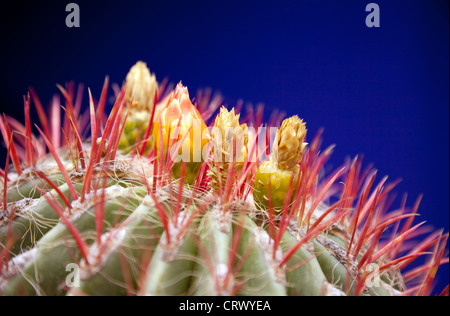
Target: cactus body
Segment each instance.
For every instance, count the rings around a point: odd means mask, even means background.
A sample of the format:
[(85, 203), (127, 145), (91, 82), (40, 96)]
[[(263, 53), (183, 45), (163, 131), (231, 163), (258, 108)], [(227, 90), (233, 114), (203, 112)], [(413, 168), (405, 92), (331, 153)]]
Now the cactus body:
[[(103, 120), (106, 84), (96, 110), (91, 98), (90, 117), (91, 139), (81, 139), (73, 107), (68, 107), (67, 122), (63, 127), (67, 140), (65, 147), (54, 141), (49, 133), (40, 129), (41, 144), (35, 144), (29, 130), (25, 128), (26, 140), (15, 144), (6, 117), (0, 125), (8, 150), (8, 161), (2, 173), (0, 231), (0, 294), (5, 295), (246, 295), (254, 296), (383, 295), (429, 294), (435, 270), (443, 263), (448, 234), (436, 233), (407, 252), (401, 246), (420, 230), (420, 225), (412, 225), (419, 203), (412, 208), (390, 213), (385, 207), (392, 187), (384, 179), (375, 184), (375, 172), (362, 173), (359, 158), (323, 178), (321, 171), (331, 150), (320, 151), (318, 137), (307, 148), (305, 123), (296, 116), (285, 120), (277, 134), (273, 151), (266, 161), (260, 160), (253, 137), (235, 112), (222, 108), (211, 126), (224, 135), (210, 134), (200, 112), (189, 98), (188, 90), (180, 84), (164, 98), (153, 75), (141, 63), (133, 68), (105, 124)], [(427, 257), (426, 264), (404, 277), (402, 272), (415, 258)], [(172, 161), (168, 153), (180, 154), (183, 147), (189, 150), (186, 161)], [(196, 138), (191, 122), (199, 121), (200, 138)], [(25, 100), (25, 110), (29, 114), (30, 98)], [(62, 90), (69, 104), (73, 96)], [(230, 131), (238, 126), (241, 130), (236, 135)], [(34, 151), (45, 143), (47, 150)], [(23, 152), (15, 149), (24, 143)], [(23, 160), (15, 159), (21, 154), (25, 155)]]

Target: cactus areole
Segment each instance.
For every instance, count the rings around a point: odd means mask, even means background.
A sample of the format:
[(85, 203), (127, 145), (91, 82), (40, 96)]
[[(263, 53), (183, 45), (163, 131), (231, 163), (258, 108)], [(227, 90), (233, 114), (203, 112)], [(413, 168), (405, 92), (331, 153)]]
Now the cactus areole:
[[(116, 100), (111, 109), (108, 77), (98, 97), (89, 90), (83, 107), (83, 92), (72, 83), (59, 87), (61, 97), (55, 97), (46, 110), (33, 89), (24, 98), (25, 123), (20, 123), (7, 115), (0, 116), (0, 129), (7, 152), (4, 166), (0, 170), (0, 294), (5, 296), (26, 295), (160, 295), (320, 296), (366, 296), (429, 295), (437, 290), (448, 295), (448, 289), (435, 289), (434, 282), (438, 268), (447, 263), (448, 233), (432, 230), (415, 221), (421, 198), (409, 206), (405, 198), (400, 207), (390, 210), (391, 194), (396, 184), (376, 177), (376, 171), (365, 167), (358, 156), (333, 171), (324, 168), (333, 148), (320, 149), (321, 135), (309, 137), (306, 123), (299, 115), (284, 119), (276, 112), (268, 123), (262, 122), (261, 109), (249, 106), (245, 112), (223, 106), (220, 95), (200, 92), (194, 97), (181, 82), (175, 86), (157, 80), (144, 62), (138, 62), (125, 78), (122, 87), (114, 90)], [(37, 113), (38, 122), (31, 122), (32, 112)]]

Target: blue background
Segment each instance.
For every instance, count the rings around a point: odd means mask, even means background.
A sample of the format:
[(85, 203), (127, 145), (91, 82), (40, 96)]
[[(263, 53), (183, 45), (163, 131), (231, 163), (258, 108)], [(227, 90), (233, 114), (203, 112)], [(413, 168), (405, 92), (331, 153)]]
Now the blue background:
[[(199, 88), (210, 87), (223, 93), (226, 103), (232, 105), (239, 99), (255, 104), (261, 102), (266, 105), (266, 119), (273, 108), (278, 108), (290, 115), (298, 114), (307, 121), (310, 137), (324, 126), (324, 146), (337, 145), (330, 164), (336, 168), (347, 158), (363, 153), (365, 164), (373, 163), (379, 171), (378, 179), (387, 174), (391, 180), (402, 178), (403, 182), (396, 188), (400, 196), (407, 191), (410, 206), (419, 194), (425, 194), (420, 208), (421, 218), (436, 227), (443, 227), (448, 231), (449, 217), (449, 0), (375, 1), (381, 8), (381, 28), (367, 28), (365, 7), (370, 1), (355, 0), (341, 1), (212, 1), (77, 1), (81, 11), (81, 27), (70, 29), (65, 26), (65, 6), (71, 1), (2, 1), (0, 7), (0, 110), (23, 120), (22, 97), (30, 86), (34, 87), (45, 104), (57, 90), (55, 84), (73, 80), (84, 83), (98, 97), (105, 76), (109, 74), (111, 81), (121, 83), (129, 69), (139, 59), (145, 60), (160, 81), (166, 76), (173, 82), (183, 81), (193, 94)], [(448, 265), (442, 269), (442, 285), (448, 282)], [(2, 148), (0, 161), (3, 166), (5, 152)]]

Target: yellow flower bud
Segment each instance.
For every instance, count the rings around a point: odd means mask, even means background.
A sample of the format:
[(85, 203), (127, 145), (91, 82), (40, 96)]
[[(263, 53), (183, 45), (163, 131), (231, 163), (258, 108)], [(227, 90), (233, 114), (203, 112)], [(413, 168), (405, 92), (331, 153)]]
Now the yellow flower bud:
[(294, 199), (300, 170), (299, 165), (301, 161), (303, 152), (307, 144), (304, 142), (307, 130), (303, 121), (296, 116), (283, 120), (281, 128), (277, 131), (270, 160), (261, 164), (256, 173), (253, 185), (253, 194), (257, 207), (268, 210), (270, 206), (277, 212), (281, 211), (285, 205), (288, 198), (289, 190), (291, 190), (290, 199), (287, 204), (291, 204)]
[(153, 110), (156, 92), (158, 88), (158, 84), (155, 75), (150, 72), (145, 62), (138, 61), (130, 70), (126, 77), (126, 87), (125, 98), (127, 105), (131, 107), (123, 133), (119, 142), (119, 149), (125, 153), (129, 152), (137, 147), (142, 146), (145, 141), (146, 145), (145, 153), (149, 151), (151, 142), (144, 139)]
[(247, 155), (248, 133), (248, 129), (246, 124), (240, 124), (239, 119), (240, 115), (235, 114), (234, 107), (230, 112), (224, 107), (222, 107), (216, 119), (211, 135), (211, 140), (213, 159), (209, 174), (212, 181), (212, 187), (217, 190), (220, 188), (219, 180), (223, 188), (225, 186), (227, 177), (229, 172), (229, 166), (235, 163), (236, 173), (234, 176), (233, 183), (237, 179), (242, 168)]
[(132, 108), (139, 111), (145, 111), (151, 114), (154, 106), (154, 100), (155, 96), (158, 86), (155, 75), (150, 73), (149, 69), (145, 63), (139, 60), (130, 70), (126, 78), (126, 88), (127, 88), (125, 97), (128, 104), (131, 104)]
[(305, 139), (307, 130), (305, 127), (305, 123), (297, 115), (284, 120), (281, 127), (277, 132), (273, 148), (273, 153), (271, 158), (280, 170), (284, 170), (297, 172), (299, 163), (304, 149), (306, 146)]

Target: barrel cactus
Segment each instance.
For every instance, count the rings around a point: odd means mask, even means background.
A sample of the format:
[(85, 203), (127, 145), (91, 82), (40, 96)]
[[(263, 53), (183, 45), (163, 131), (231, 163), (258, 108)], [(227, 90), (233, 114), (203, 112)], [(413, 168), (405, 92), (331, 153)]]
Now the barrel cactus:
[[(307, 296), (330, 295), (430, 295), (434, 289), (433, 284), (438, 268), (446, 263), (448, 234), (430, 230), (421, 223), (415, 224), (420, 198), (409, 208), (405, 200), (397, 210), (390, 210), (391, 193), (396, 185), (384, 178), (377, 182), (375, 170), (363, 168), (362, 160), (357, 157), (331, 172), (323, 172), (333, 149), (320, 150), (321, 134), (308, 140), (306, 123), (296, 115), (284, 120), (278, 115), (272, 116), (270, 124), (263, 124), (252, 108), (244, 118), (238, 108), (227, 109), (218, 98), (204, 93), (193, 99), (181, 82), (173, 88), (164, 81), (159, 84), (144, 62), (138, 62), (129, 72), (122, 87), (115, 89), (116, 99), (111, 111), (107, 113), (109, 82), (107, 77), (98, 101), (90, 93), (87, 110), (83, 112), (81, 93), (77, 93), (74, 85), (58, 86), (65, 102), (63, 107), (56, 96), (51, 103), (48, 114), (33, 89), (24, 99), (25, 125), (6, 115), (1, 116), (0, 128), (7, 151), (5, 167), (0, 170), (0, 295), (247, 295), (254, 296), (303, 295)], [(39, 124), (32, 123), (30, 114), (33, 104), (39, 118)], [(441, 294), (448, 294), (448, 286)]]

